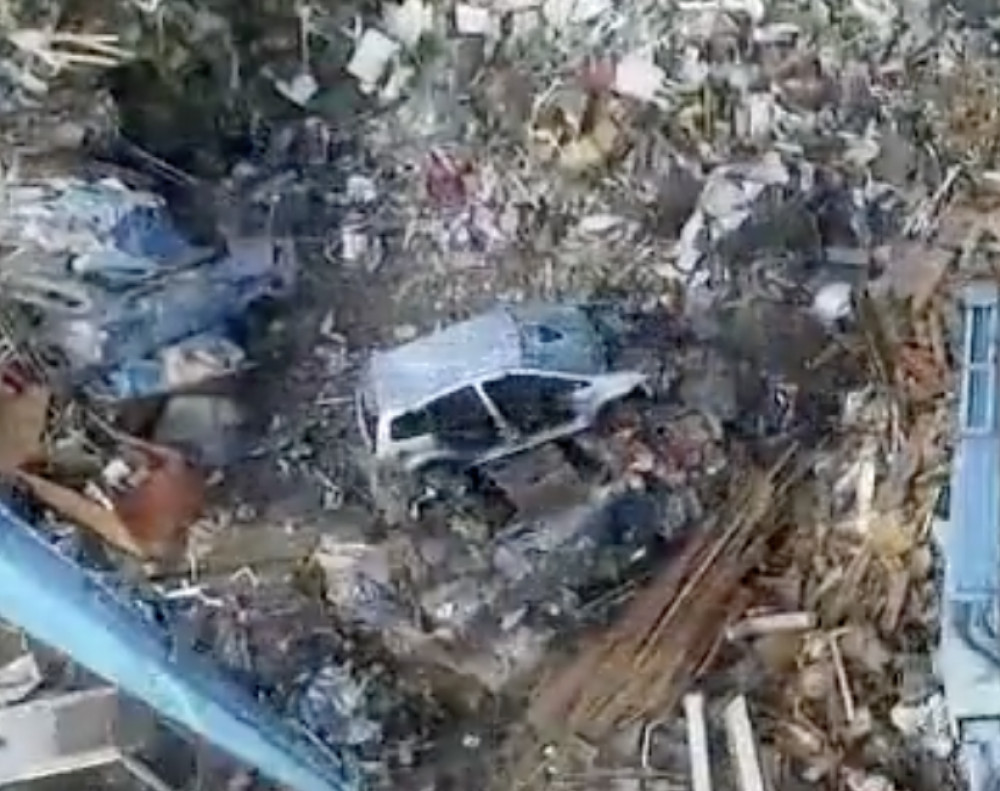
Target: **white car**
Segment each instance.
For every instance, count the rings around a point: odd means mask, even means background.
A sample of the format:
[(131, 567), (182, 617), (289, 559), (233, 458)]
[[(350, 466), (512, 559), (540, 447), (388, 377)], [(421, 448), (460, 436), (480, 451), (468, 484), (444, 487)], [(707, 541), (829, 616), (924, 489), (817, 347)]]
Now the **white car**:
[(609, 338), (596, 312), (584, 306), (543, 303), (519, 305), (503, 305), (477, 317), (453, 325), (390, 350), (373, 353), (364, 370), (357, 395), (358, 423), (374, 462), (376, 481), (386, 472), (413, 476), (431, 466), (467, 470), (590, 428), (604, 408), (633, 394), (648, 394), (649, 388), (645, 373), (613, 370), (609, 357)]

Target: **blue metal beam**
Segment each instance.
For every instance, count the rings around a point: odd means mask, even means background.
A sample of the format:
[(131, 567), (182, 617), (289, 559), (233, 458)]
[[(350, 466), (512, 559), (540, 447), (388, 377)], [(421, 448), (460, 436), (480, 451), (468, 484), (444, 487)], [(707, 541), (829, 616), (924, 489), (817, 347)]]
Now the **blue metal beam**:
[(271, 780), (298, 791), (360, 791), (361, 780), (352, 760), (321, 747), (312, 738), (255, 700), (248, 692), (231, 681), (209, 658), (177, 645), (112, 592), (55, 549), (29, 525), (0, 502), (0, 616), (21, 627), (33, 637), (56, 648), (165, 716), (256, 769)]
[(940, 642), (937, 659), (953, 732), (959, 744), (960, 756), (971, 791), (995, 789), (1000, 778), (1000, 636), (997, 629), (1000, 606), (1000, 382), (1000, 292), (993, 281), (966, 283), (962, 293), (964, 328), (960, 358), (956, 442), (949, 493), (950, 517), (935, 524), (935, 534), (944, 552), (944, 578)]

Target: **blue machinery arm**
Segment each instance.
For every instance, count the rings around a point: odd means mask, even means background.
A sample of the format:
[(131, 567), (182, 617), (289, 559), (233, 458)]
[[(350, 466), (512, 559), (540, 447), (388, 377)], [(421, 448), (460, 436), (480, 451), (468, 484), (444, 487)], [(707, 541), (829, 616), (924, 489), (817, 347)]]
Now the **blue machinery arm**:
[(949, 517), (935, 524), (935, 532), (944, 554), (944, 585), (940, 644), (937, 658), (951, 722), (971, 791), (996, 791), (1000, 786), (1000, 604), (1000, 388), (997, 377), (1000, 354), (1000, 292), (995, 282), (969, 283), (962, 295), (964, 326), (961, 348), (956, 450), (952, 464)]
[(35, 638), (54, 647), (160, 713), (261, 772), (266, 777), (294, 791), (359, 791), (362, 783), (352, 762), (326, 749), (256, 701), (248, 692), (233, 683), (205, 657), (180, 647), (175, 648), (155, 628), (74, 563), (62, 555), (6, 506), (0, 503), (0, 616), (24, 629)]

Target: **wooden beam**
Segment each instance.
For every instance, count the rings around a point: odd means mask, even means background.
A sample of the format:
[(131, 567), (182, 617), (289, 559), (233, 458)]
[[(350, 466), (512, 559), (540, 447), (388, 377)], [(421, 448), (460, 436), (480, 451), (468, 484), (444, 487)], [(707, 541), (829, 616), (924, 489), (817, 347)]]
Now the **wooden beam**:
[(704, 696), (700, 693), (691, 693), (684, 696), (683, 703), (687, 727), (688, 753), (689, 753), (692, 791), (712, 791), (710, 763), (705, 716)]
[(725, 710), (725, 722), (729, 749), (734, 765), (737, 783), (740, 791), (767, 791), (762, 772), (753, 730), (745, 697), (740, 695), (728, 704)]

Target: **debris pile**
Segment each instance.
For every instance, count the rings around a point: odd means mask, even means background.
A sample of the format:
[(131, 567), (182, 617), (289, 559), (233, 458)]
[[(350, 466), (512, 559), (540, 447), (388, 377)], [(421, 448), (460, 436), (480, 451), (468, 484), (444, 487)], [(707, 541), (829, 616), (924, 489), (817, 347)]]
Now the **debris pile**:
[[(611, 630), (586, 637), (574, 657), (558, 664), (533, 692), (530, 717), (542, 739), (553, 740), (516, 771), (517, 781), (593, 777), (695, 773), (706, 748), (689, 739), (690, 757), (671, 748), (668, 724), (693, 688), (751, 707), (751, 749), (761, 751), (755, 779), (746, 780), (742, 746), (730, 750), (740, 788), (760, 787), (761, 777), (779, 786), (796, 781), (851, 787), (938, 787), (959, 782), (946, 763), (934, 763), (953, 755), (953, 736), (931, 662), (942, 613), (931, 526), (941, 487), (947, 480), (953, 421), (951, 355), (943, 338), (954, 312), (947, 269), (962, 279), (959, 249), (926, 248), (921, 255), (952, 262), (914, 292), (916, 270), (899, 271), (901, 257), (858, 306), (858, 333), (840, 337), (841, 354), (859, 354), (870, 369), (872, 385), (843, 394), (839, 430), (816, 447), (793, 446), (773, 467), (735, 482), (729, 506), (711, 510), (707, 526), (689, 539), (686, 549), (626, 606)], [(709, 705), (709, 727), (730, 728), (730, 715)], [(982, 229), (974, 226), (963, 239), (974, 247)], [(903, 292), (891, 288), (893, 275), (906, 284)], [(594, 747), (582, 751), (570, 733)]]
[[(3, 391), (0, 395), (0, 465), (37, 527), (101, 579), (140, 579), (123, 594), (172, 610), (168, 639), (195, 646), (248, 688), (383, 780), (395, 769), (443, 769), (448, 699), (488, 729), (515, 731), (501, 752), (477, 751), (500, 787), (691, 787), (708, 791), (730, 767), (739, 787), (960, 788), (954, 747), (964, 741), (964, 772), (975, 775), (972, 744), (996, 745), (988, 727), (962, 731), (955, 658), (943, 647), (939, 679), (929, 657), (953, 633), (950, 599), (963, 572), (933, 511), (949, 474), (959, 380), (957, 295), (966, 279), (996, 276), (977, 256), (998, 192), (994, 28), (972, 4), (751, 0), (620, 4), (591, 0), (429, 4), (421, 0), (372, 5), (136, 1), (111, 4), (101, 19), (59, 14), (42, 26), (18, 3), (1, 22), (0, 101), (40, 113), (4, 121), (3, 136), (21, 149), (37, 128), (38, 147), (116, 163), (115, 178), (9, 174), (2, 196)], [(500, 301), (521, 306), (536, 299), (616, 306), (622, 319), (607, 350), (645, 379), (651, 398), (507, 460), (407, 481), (419, 495), (387, 520), (368, 486), (372, 454), (357, 434), (372, 433), (355, 362), (374, 344), (406, 342)], [(272, 418), (253, 453), (233, 453), (244, 405), (217, 394), (240, 374)], [(278, 353), (253, 355), (251, 317), (275, 296), (292, 305), (268, 327)], [(159, 192), (196, 206), (212, 203), (209, 233), (175, 220)], [(98, 97), (68, 125), (47, 114), (69, 85)], [(322, 492), (318, 504), (276, 516), (274, 483)], [(491, 402), (504, 443), (524, 431)], [(258, 505), (228, 501), (229, 489), (258, 490)], [(163, 409), (152, 422), (128, 414), (147, 401)], [(728, 765), (713, 736), (726, 736)]]
[(12, 251), (5, 258), (3, 285), (6, 299), (31, 309), (36, 329), (33, 340), (45, 360), (63, 364), (72, 384), (92, 384), (96, 394), (117, 399), (135, 399), (184, 389), (235, 373), (246, 357), (226, 332), (256, 301), (288, 293), (294, 274), (294, 255), (289, 244), (265, 237), (229, 239), (220, 246), (194, 246), (178, 232), (161, 199), (109, 179), (92, 183), (66, 180), (8, 186), (4, 195), (4, 242)]

